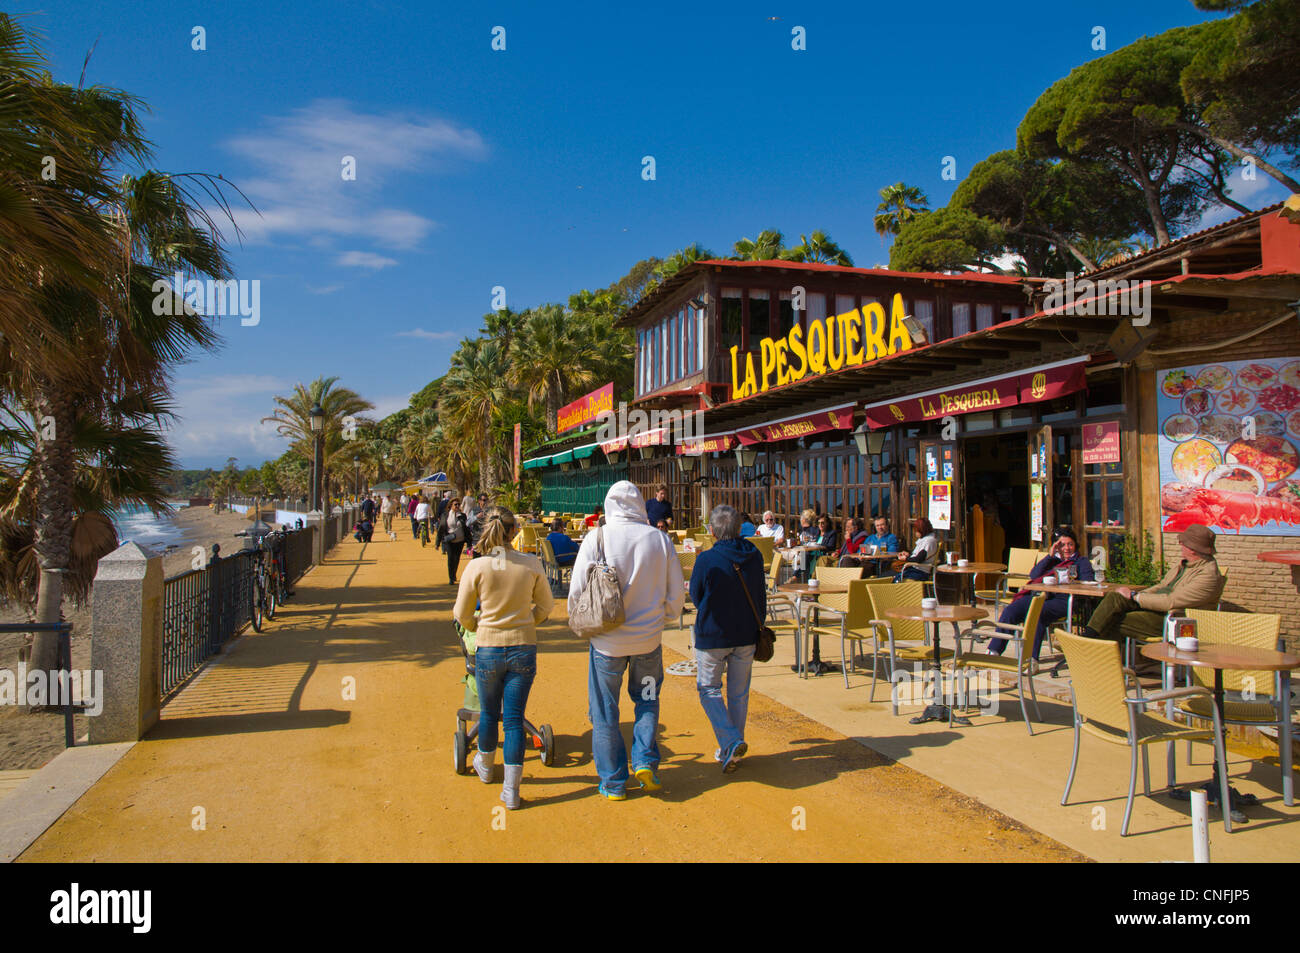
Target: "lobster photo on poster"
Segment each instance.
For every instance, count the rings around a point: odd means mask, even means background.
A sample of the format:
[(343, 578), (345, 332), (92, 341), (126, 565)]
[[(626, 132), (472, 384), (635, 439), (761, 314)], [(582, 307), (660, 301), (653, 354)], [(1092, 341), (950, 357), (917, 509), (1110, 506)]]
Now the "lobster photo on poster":
[(1176, 533), (1192, 523), (1202, 523), (1216, 531), (1258, 535), (1300, 535), (1300, 384), (1300, 358), (1281, 358), (1211, 364), (1156, 370), (1159, 457), (1163, 530)]

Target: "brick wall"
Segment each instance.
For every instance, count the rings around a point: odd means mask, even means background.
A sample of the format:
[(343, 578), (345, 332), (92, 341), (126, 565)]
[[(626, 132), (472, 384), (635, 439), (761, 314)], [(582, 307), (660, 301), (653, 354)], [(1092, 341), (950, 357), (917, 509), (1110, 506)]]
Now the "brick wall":
[[(1282, 615), (1282, 632), (1290, 652), (1300, 651), (1300, 568), (1259, 561), (1256, 554), (1266, 551), (1300, 549), (1300, 540), (1293, 536), (1255, 536), (1220, 533), (1216, 535), (1216, 557), (1220, 568), (1228, 573), (1228, 583), (1223, 596), (1225, 610), (1276, 613)], [(1165, 558), (1172, 562), (1178, 552), (1177, 533), (1164, 533)]]

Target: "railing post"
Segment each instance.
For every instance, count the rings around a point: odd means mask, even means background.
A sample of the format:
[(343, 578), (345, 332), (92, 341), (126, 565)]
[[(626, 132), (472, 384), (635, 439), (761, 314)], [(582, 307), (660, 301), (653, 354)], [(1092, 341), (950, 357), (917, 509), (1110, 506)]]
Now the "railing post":
[(324, 541), (327, 523), (321, 511), (317, 510), (312, 510), (305, 515), (306, 531), (313, 533), (310, 561), (313, 566), (322, 564), (326, 546)]
[(91, 667), (94, 681), (102, 680), (102, 707), (98, 715), (90, 719), (89, 740), (92, 744), (139, 740), (158, 720), (161, 701), (160, 668), (163, 627), (163, 573), (161, 556), (150, 556), (134, 542), (127, 542), (100, 560), (93, 584)]

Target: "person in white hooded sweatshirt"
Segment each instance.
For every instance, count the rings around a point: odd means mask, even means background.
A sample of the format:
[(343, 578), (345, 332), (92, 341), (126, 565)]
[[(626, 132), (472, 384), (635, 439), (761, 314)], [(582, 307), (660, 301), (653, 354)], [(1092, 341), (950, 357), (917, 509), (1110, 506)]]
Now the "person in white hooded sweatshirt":
[[(619, 696), (626, 671), (628, 694), (634, 703), (632, 772), (646, 791), (662, 789), (657, 773), (660, 757), (657, 741), (660, 690), (663, 682), (662, 633), (667, 620), (678, 618), (685, 600), (684, 581), (679, 561), (670, 536), (648, 524), (644, 499), (634, 483), (620, 480), (609, 489), (604, 505), (606, 523), (601, 534), (606, 562), (618, 573), (626, 619), (621, 626), (591, 639), (589, 675), (589, 711), (593, 727), (593, 754), (603, 797), (624, 801), (629, 778), (627, 750), (619, 727)], [(569, 596), (571, 605), (586, 586), (587, 566), (596, 560), (598, 533), (594, 530), (585, 537), (574, 564)]]

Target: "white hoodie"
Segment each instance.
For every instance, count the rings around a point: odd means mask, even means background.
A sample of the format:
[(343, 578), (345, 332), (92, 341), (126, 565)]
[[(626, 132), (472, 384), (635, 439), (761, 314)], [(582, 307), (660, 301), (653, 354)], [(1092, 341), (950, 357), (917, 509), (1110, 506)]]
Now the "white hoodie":
[[(618, 481), (608, 490), (604, 506), (606, 523), (602, 533), (605, 561), (617, 571), (622, 591), (626, 619), (623, 625), (591, 640), (595, 650), (606, 656), (619, 657), (649, 654), (660, 646), (666, 621), (680, 617), (685, 595), (681, 566), (670, 536), (648, 524), (644, 500), (636, 485), (627, 481)], [(596, 559), (597, 534), (594, 529), (584, 538), (573, 567), (569, 598), (570, 606), (586, 585), (586, 567)]]

